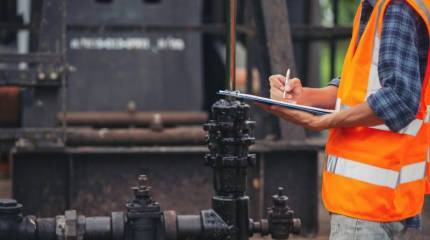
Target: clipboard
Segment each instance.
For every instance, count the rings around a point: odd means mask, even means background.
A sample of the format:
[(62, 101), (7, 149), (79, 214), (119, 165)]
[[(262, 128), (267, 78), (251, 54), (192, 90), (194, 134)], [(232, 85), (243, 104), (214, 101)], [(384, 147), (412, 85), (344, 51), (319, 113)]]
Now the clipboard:
[(326, 109), (313, 107), (302, 105), (285, 102), (275, 100), (248, 94), (243, 94), (238, 91), (229, 91), (225, 90), (225, 91), (220, 90), (217, 95), (220, 95), (251, 101), (257, 102), (269, 105), (272, 105), (284, 107), (295, 110), (298, 110), (310, 113), (318, 116), (330, 114), (334, 113), (337, 111)]

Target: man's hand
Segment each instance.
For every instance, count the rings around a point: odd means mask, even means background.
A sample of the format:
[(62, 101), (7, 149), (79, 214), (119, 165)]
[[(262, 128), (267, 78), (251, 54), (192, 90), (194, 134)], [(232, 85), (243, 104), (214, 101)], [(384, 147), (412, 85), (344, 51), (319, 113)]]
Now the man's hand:
[[(285, 77), (281, 75), (274, 75), (269, 78), (270, 86), (270, 93), (271, 99), (292, 103), (301, 104), (305, 105), (309, 103), (306, 102), (306, 98), (309, 100), (309, 98), (304, 97), (304, 88), (302, 87), (301, 80), (296, 78), (289, 80), (287, 85), (285, 87)], [(272, 106), (261, 104), (256, 105), (285, 120), (301, 125), (306, 128), (317, 131), (320, 131), (328, 128), (329, 127), (325, 121), (321, 121), (325, 118), (320, 117), (301, 111), (293, 110), (276, 106)], [(284, 89), (287, 92), (284, 99)]]
[[(293, 103), (299, 103), (299, 101), (301, 97), (303, 92), (303, 88), (300, 79), (295, 78), (289, 80), (287, 86), (285, 86), (285, 77), (281, 75), (274, 75), (269, 78), (270, 86), (271, 86), (270, 93), (271, 99)], [(286, 92), (285, 98), (283, 97), (284, 93), (284, 89)]]
[[(261, 104), (255, 104), (258, 106), (285, 120), (301, 125), (308, 129), (319, 131), (332, 128), (343, 128), (367, 126), (376, 126), (384, 123), (382, 119), (378, 118), (366, 101), (346, 110), (322, 116), (316, 116), (302, 111), (292, 110), (286, 108)], [(300, 104), (310, 106), (332, 109), (336, 106), (337, 87), (331, 86), (319, 89), (313, 88), (303, 88), (299, 79), (291, 79), (285, 87), (285, 77), (281, 75), (274, 75), (269, 78), (271, 88), (270, 91), (271, 98), (275, 100)], [(286, 89), (287, 93), (285, 100), (283, 96), (284, 89)]]
[(312, 114), (303, 111), (293, 110), (282, 107), (265, 105), (266, 104), (256, 103), (256, 105), (269, 112), (285, 120), (302, 126), (308, 129), (316, 131), (321, 131), (330, 128), (330, 115), (320, 116), (316, 116)]

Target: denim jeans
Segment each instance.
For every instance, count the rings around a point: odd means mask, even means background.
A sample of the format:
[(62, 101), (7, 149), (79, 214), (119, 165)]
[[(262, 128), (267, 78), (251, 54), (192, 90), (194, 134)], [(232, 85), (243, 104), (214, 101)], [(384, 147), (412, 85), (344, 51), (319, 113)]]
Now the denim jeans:
[(331, 227), (330, 240), (419, 240), (424, 239), (420, 234), (419, 230), (413, 229), (409, 230), (402, 222), (373, 222), (351, 218), (342, 215), (332, 214), (331, 217)]

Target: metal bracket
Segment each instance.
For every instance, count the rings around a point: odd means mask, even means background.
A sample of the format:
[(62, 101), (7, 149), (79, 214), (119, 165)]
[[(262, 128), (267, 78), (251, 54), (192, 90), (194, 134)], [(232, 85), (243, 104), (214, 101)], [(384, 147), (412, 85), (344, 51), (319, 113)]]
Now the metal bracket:
[(12, 147), (23, 148), (32, 148), (36, 147), (41, 148), (55, 148), (64, 147), (64, 139), (65, 133), (60, 129), (55, 128), (35, 129), (7, 129), (0, 128), (0, 150), (7, 150)]

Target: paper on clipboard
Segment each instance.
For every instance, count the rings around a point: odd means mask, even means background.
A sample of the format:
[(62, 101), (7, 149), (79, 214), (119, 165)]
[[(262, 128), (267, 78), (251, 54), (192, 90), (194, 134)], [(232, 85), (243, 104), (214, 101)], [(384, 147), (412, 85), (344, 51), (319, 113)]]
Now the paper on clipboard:
[(336, 112), (335, 110), (331, 110), (327, 109), (313, 107), (302, 105), (285, 102), (275, 100), (248, 94), (243, 94), (238, 91), (222, 91), (222, 90), (217, 93), (220, 95), (232, 97), (240, 99), (253, 101), (262, 103), (270, 105), (274, 105), (284, 107), (291, 109), (304, 111), (315, 115), (323, 115), (330, 114)]

